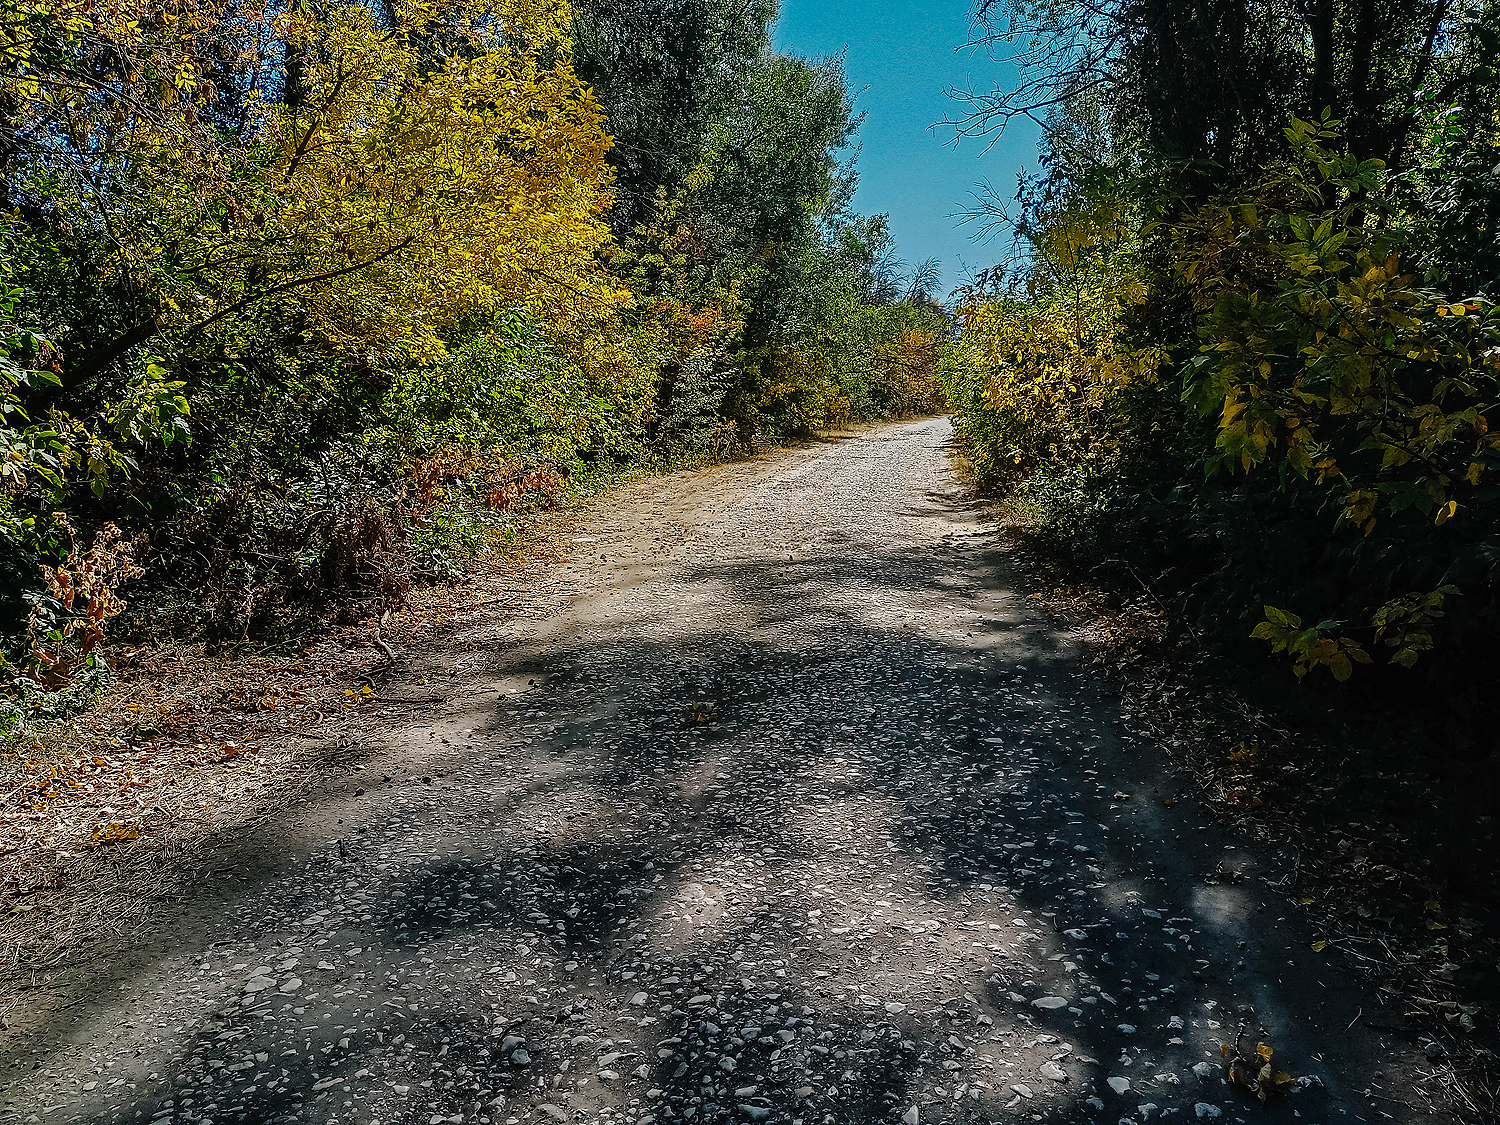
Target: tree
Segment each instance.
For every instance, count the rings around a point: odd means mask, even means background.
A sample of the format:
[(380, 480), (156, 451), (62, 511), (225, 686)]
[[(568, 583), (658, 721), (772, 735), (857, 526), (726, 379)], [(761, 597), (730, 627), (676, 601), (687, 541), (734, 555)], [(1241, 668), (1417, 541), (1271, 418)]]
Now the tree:
[(498, 5), (390, 5), (379, 14), (359, 4), (296, 4), (278, 13), (205, 3), (155, 18), (145, 8), (13, 10), (21, 65), (5, 84), (12, 106), (6, 182), (38, 237), (81, 240), (108, 273), (133, 317), (76, 339), (63, 340), (66, 378), (85, 387), (125, 355), (160, 334), (193, 337), (283, 293), (297, 293), (314, 325), (333, 346), (357, 356), (433, 355), (449, 320), (485, 304), (543, 302), (570, 309), (625, 300), (586, 261), (609, 237), (598, 216), (608, 175), (602, 117), (566, 62), (566, 10), (542, 0)]
[(586, 0), (575, 7), (573, 56), (579, 74), (608, 112), (607, 129), (614, 142), (611, 158), (616, 171), (616, 197), (611, 219), (616, 234), (623, 239), (650, 217), (659, 190), (674, 199), (700, 162), (715, 124), (729, 117), (751, 74), (767, 53), (775, 0)]
[(979, 43), (995, 48), (1021, 40), (1021, 79), (1014, 89), (963, 93), (967, 111), (953, 122), (965, 134), (990, 137), (1021, 116), (1050, 129), (1071, 105), (1099, 98), (1109, 107), (1111, 133), (1122, 145), (1139, 144), (1134, 157), (1175, 164), (1210, 159), (1220, 168), (1249, 173), (1274, 154), (1279, 131), (1291, 114), (1320, 119), (1324, 111), (1345, 121), (1348, 141), (1360, 154), (1403, 166), (1414, 138), (1412, 125), (1426, 113), (1456, 110), (1481, 129), (1499, 88), (1500, 12), (1489, 2), (1474, 6), (1443, 0), (1300, 0), (1290, 5), (1251, 0), (1109, 0), (1105, 3), (978, 1)]

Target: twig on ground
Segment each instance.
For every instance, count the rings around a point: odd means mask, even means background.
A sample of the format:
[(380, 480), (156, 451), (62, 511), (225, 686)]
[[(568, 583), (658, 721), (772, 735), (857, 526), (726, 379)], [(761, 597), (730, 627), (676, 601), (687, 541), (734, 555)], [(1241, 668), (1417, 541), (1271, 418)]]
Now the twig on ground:
[(388, 624), (392, 612), (387, 608), (381, 615), (374, 629), (373, 640), (374, 645), (383, 653), (386, 658), (387, 666), (395, 664), (395, 654), (383, 637), (383, 630)]

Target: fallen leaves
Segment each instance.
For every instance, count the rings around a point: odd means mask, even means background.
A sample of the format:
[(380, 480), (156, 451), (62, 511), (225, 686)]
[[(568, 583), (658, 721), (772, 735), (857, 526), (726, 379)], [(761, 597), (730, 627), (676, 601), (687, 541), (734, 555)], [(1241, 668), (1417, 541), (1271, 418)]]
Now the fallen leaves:
[(1480, 1015), (1482, 1008), (1480, 1004), (1413, 996), (1410, 1001), (1418, 1007), (1411, 1014), (1424, 1016), (1438, 1019), (1465, 1032), (1473, 1032), (1476, 1028), (1476, 1018)]
[(1260, 757), (1261, 750), (1259, 742), (1241, 742), (1235, 749), (1228, 754), (1228, 761), (1249, 765), (1256, 763)]
[[(1495, 1105), (1494, 1011), (1479, 983), (1495, 976), (1487, 968), (1500, 962), (1500, 927), (1478, 925), (1475, 899), (1485, 881), (1466, 889), (1451, 885), (1431, 846), (1451, 817), (1451, 799), (1410, 751), (1392, 739), (1359, 748), (1333, 740), (1309, 738), (1297, 705), (1269, 713), (1255, 708), (1233, 682), (1202, 672), (1195, 650), (1176, 650), (1144, 616), (1113, 608), (1122, 596), (1097, 587), (1074, 615), (1086, 621), (1092, 661), (1121, 686), (1133, 731), (1162, 744), (1216, 814), (1251, 837), (1280, 844), (1280, 877), (1271, 884), (1304, 909), (1319, 938), (1309, 941), (1313, 954), (1347, 954), (1342, 965), (1405, 1002), (1408, 1025), (1452, 1037), (1443, 1078), (1451, 1091), (1472, 1090), (1487, 1109)], [(1055, 558), (1020, 545), (1041, 574), (1056, 566)], [(1476, 843), (1493, 834), (1493, 826), (1475, 824), (1467, 832)], [(1125, 655), (1131, 645), (1147, 651), (1144, 663)]]
[(1264, 1104), (1274, 1095), (1282, 1093), (1297, 1081), (1295, 1077), (1274, 1067), (1271, 1061), (1274, 1052), (1272, 1046), (1258, 1042), (1252, 1055), (1243, 1053), (1237, 1040), (1233, 1050), (1228, 1043), (1221, 1044), (1222, 1054), (1229, 1059), (1227, 1078), (1231, 1084), (1247, 1090), (1255, 1095)]
[(138, 839), (140, 835), (139, 827), (135, 825), (112, 822), (95, 829), (92, 834), (92, 839), (95, 844), (105, 845), (118, 843), (124, 841)]

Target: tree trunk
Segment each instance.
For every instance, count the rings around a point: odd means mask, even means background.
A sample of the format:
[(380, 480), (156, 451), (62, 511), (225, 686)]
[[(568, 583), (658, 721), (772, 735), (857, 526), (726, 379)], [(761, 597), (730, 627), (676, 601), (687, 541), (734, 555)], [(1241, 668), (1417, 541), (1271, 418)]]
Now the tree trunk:
[(94, 377), (124, 356), (128, 351), (155, 336), (160, 329), (160, 322), (154, 314), (118, 337), (95, 346), (73, 363), (67, 364), (68, 382), (75, 387), (84, 386)]
[(1346, 134), (1352, 151), (1361, 158), (1375, 156), (1386, 157), (1382, 143), (1384, 139), (1377, 98), (1371, 88), (1371, 71), (1377, 35), (1374, 0), (1356, 0), (1348, 50), (1350, 66), (1349, 78), (1345, 95)]
[(1334, 0), (1312, 0), (1307, 11), (1313, 51), (1313, 70), (1309, 109), (1313, 117), (1320, 117), (1324, 109), (1333, 109), (1336, 103), (1334, 87)]

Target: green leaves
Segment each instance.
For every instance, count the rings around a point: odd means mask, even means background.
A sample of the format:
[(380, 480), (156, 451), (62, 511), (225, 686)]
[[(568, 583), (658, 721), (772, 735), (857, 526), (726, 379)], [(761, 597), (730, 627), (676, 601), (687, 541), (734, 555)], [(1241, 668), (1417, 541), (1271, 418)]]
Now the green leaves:
[[(1264, 606), (1265, 620), (1255, 625), (1250, 637), (1268, 642), (1274, 652), (1287, 652), (1295, 661), (1294, 672), (1299, 678), (1315, 667), (1326, 666), (1335, 679), (1341, 682), (1350, 679), (1354, 663), (1372, 663), (1372, 658), (1358, 643), (1347, 636), (1331, 636), (1347, 623), (1328, 619), (1304, 630), (1300, 616), (1271, 606)], [(1375, 640), (1390, 650), (1390, 661), (1409, 670), (1422, 655), (1434, 649), (1433, 625), (1444, 616), (1446, 599), (1461, 594), (1458, 588), (1447, 584), (1427, 593), (1413, 592), (1382, 604), (1370, 617)]]
[(146, 359), (144, 373), (132, 381), (125, 397), (110, 410), (108, 421), (122, 439), (142, 444), (156, 440), (167, 446), (179, 443), (185, 446), (191, 442), (191, 431), (187, 420), (192, 410), (184, 393), (185, 381), (169, 381), (160, 356)]
[[(1452, 529), (1480, 512), (1487, 470), (1500, 461), (1500, 443), (1490, 432), (1486, 414), (1500, 398), (1500, 311), (1484, 298), (1459, 299), (1418, 285), (1398, 196), (1381, 163), (1338, 151), (1340, 122), (1294, 120), (1288, 128), (1291, 159), (1267, 167), (1258, 183), (1201, 207), (1173, 229), (1177, 281), (1198, 312), (1199, 353), (1183, 366), (1184, 398), (1208, 418), (1218, 414), (1216, 450), (1204, 470), (1255, 473), (1274, 467), (1314, 481), (1338, 499), (1339, 523), (1369, 538), (1378, 530), (1405, 537), (1414, 517), (1432, 528)], [(1441, 597), (1410, 595), (1361, 612), (1362, 624), (1399, 666), (1410, 667), (1437, 643), (1429, 625), (1441, 615)], [(1370, 656), (1355, 641), (1269, 615), (1254, 634), (1294, 658), (1297, 675), (1324, 665), (1341, 681)]]
[(1427, 593), (1414, 592), (1387, 602), (1377, 609), (1372, 618), (1376, 639), (1391, 650), (1390, 661), (1410, 669), (1423, 653), (1431, 651), (1435, 645), (1431, 627), (1444, 616), (1446, 599), (1460, 594), (1459, 588), (1445, 585)]
[[(1177, 274), (1199, 312), (1201, 351), (1184, 371), (1190, 399), (1203, 413), (1222, 412), (1218, 440), (1226, 465), (1247, 472), (1280, 460), (1304, 476), (1317, 465), (1321, 480), (1344, 490), (1344, 517), (1369, 534), (1379, 519), (1409, 509), (1458, 515), (1449, 492), (1462, 483), (1472, 484), (1496, 447), (1482, 416), (1485, 405), (1500, 399), (1496, 365), (1486, 359), (1500, 344), (1500, 313), (1482, 299), (1460, 302), (1413, 286), (1398, 229), (1381, 221), (1397, 209), (1380, 161), (1359, 161), (1333, 151), (1338, 122), (1294, 122), (1288, 130), (1294, 159), (1269, 168), (1253, 190), (1206, 206), (1176, 228)], [(1247, 216), (1271, 215), (1266, 225)]]
[(1371, 663), (1369, 655), (1357, 642), (1346, 636), (1333, 637), (1328, 634), (1345, 624), (1339, 621), (1323, 621), (1307, 629), (1302, 629), (1302, 619), (1295, 614), (1270, 606), (1264, 606), (1266, 620), (1256, 625), (1250, 634), (1253, 638), (1267, 641), (1274, 652), (1287, 652), (1294, 660), (1294, 672), (1300, 678), (1316, 667), (1326, 666), (1336, 681), (1344, 682), (1352, 675), (1354, 663)]

